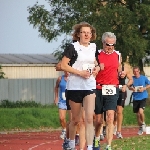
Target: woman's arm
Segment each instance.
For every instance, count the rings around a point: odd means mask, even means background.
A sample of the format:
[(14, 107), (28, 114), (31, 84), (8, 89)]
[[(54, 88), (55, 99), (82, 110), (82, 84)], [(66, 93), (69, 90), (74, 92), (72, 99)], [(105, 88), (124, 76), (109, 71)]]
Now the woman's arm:
[(84, 78), (89, 78), (90, 76), (90, 72), (88, 70), (84, 70), (80, 71), (76, 69), (75, 69), (72, 67), (68, 65), (70, 61), (70, 59), (65, 56), (62, 58), (61, 64), (60, 67), (61, 65), (61, 70), (66, 71), (73, 74), (80, 76)]
[(56, 71), (62, 71), (61, 66), (61, 61), (59, 61), (56, 65), (56, 69), (55, 67)]
[(95, 78), (96, 76), (100, 70), (101, 69), (99, 64), (96, 59), (96, 57), (94, 62), (95, 66), (92, 73)]
[(58, 94), (59, 84), (61, 80), (61, 77), (61, 76), (57, 78), (59, 79), (57, 79), (54, 91), (54, 96), (55, 96), (54, 100), (54, 104), (57, 105), (58, 101)]

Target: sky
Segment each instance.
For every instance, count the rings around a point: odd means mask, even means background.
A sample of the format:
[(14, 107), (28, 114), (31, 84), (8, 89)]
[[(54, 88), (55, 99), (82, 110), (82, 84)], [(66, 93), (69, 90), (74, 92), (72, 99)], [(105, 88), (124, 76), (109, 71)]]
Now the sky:
[(58, 41), (53, 41), (49, 43), (44, 39), (40, 37), (39, 36), (38, 29), (33, 28), (33, 26), (29, 24), (27, 18), (29, 15), (27, 8), (28, 6), (32, 6), (38, 1), (39, 3), (40, 4), (45, 5), (46, 8), (49, 8), (48, 4), (45, 0), (0, 0), (0, 53), (3, 54), (14, 54), (12, 53), (19, 54), (48, 54), (53, 52), (58, 48), (61, 43), (62, 37), (58, 38)]

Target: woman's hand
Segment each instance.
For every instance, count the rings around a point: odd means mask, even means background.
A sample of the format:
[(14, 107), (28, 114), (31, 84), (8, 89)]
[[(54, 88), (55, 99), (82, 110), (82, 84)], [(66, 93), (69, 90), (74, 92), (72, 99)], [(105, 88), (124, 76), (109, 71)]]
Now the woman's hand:
[(88, 70), (84, 70), (80, 71), (80, 76), (87, 79), (89, 78), (91, 74), (90, 73)]
[(55, 68), (57, 72), (58, 71), (62, 71), (61, 66), (61, 61), (57, 63)]
[(100, 68), (101, 67), (98, 66), (94, 67), (94, 68), (92, 72), (92, 74), (95, 78), (96, 76), (100, 70)]
[(58, 103), (58, 98), (55, 98), (54, 101), (54, 105), (57, 105)]

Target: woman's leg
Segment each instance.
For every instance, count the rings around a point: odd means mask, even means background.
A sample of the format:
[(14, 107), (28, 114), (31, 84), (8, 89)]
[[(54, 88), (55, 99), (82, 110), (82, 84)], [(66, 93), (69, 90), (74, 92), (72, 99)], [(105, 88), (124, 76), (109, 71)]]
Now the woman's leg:
[(59, 118), (62, 129), (62, 134), (61, 132), (60, 138), (64, 139), (66, 135), (66, 110), (60, 109), (59, 110)]
[(89, 146), (93, 145), (94, 131), (93, 122), (93, 118), (95, 106), (95, 93), (91, 94), (90, 94), (86, 96), (85, 97), (83, 103), (84, 108), (85, 112), (85, 133), (86, 141), (87, 145), (91, 145)]
[(69, 144), (70, 148), (75, 148), (75, 136), (77, 128), (78, 123), (79, 124), (82, 113), (81, 108), (82, 108), (81, 103), (76, 103), (70, 100), (69, 99), (69, 103), (71, 108), (72, 119), (69, 125), (69, 136), (70, 140)]
[(71, 114), (71, 110), (67, 110), (68, 116), (68, 121), (66, 125), (66, 138), (69, 139), (69, 125), (71, 121), (72, 115)]
[(86, 140), (85, 139), (85, 112), (83, 108), (82, 109), (82, 117), (80, 121), (79, 128), (80, 126), (79, 135), (80, 135), (79, 138), (79, 146), (80, 150), (83, 149), (84, 149)]

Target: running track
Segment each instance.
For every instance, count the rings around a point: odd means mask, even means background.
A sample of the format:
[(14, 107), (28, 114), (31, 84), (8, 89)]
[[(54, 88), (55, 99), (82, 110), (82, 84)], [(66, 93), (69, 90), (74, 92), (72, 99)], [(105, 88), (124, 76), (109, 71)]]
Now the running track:
[[(59, 138), (59, 136), (61, 132), (60, 130), (57, 130), (53, 131), (45, 131), (21, 132), (0, 132), (0, 150), (62, 150), (62, 144), (63, 140)], [(123, 128), (122, 130), (122, 134), (124, 138), (126, 137), (137, 136), (138, 128), (134, 127)], [(102, 141), (101, 143), (102, 143), (106, 141)], [(115, 135), (114, 138), (115, 140)]]

